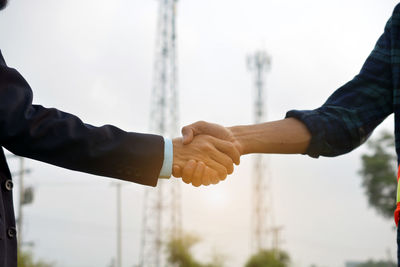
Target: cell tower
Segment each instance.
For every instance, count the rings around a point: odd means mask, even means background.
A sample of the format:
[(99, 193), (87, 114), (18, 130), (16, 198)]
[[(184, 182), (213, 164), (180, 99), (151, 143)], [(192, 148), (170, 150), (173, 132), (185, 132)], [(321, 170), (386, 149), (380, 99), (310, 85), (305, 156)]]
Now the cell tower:
[[(158, 0), (159, 4), (156, 45), (154, 68), (154, 82), (153, 86), (150, 125), (151, 132), (160, 134), (166, 137), (175, 137), (178, 133), (178, 106), (177, 73), (176, 34), (176, 14), (177, 0)], [(180, 204), (181, 192), (179, 183), (171, 181), (164, 182), (160, 180), (156, 188), (146, 189), (144, 199), (142, 228), (143, 226), (139, 267), (158, 267), (165, 266), (165, 261), (163, 253), (163, 245), (166, 237), (179, 237), (181, 230), (181, 208)]]
[[(252, 204), (252, 224), (251, 245), (253, 252), (257, 252), (262, 249), (265, 248), (267, 235), (267, 227), (268, 217), (272, 218), (272, 217), (269, 211), (270, 206), (269, 195), (269, 182), (266, 173), (266, 164), (264, 155), (257, 154), (254, 159), (254, 176), (252, 188), (253, 203)], [(258, 123), (264, 122), (266, 118), (264, 107), (265, 87), (265, 74), (270, 68), (271, 60), (265, 51), (258, 51), (247, 58), (248, 68), (253, 74), (255, 82), (255, 112), (254, 116), (256, 125)]]

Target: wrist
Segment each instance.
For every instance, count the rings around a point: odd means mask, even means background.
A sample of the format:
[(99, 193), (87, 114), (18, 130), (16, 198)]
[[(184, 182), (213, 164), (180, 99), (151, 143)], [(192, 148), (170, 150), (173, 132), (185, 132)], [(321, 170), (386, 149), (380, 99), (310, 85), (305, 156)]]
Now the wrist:
[(235, 141), (234, 140), (235, 145), (239, 151), (240, 155), (243, 155), (251, 153), (248, 148), (249, 146), (248, 142), (246, 142), (246, 135), (245, 126), (235, 126), (227, 128), (231, 131), (231, 132), (233, 136)]
[(173, 147), (172, 140), (164, 137), (164, 157), (162, 166), (160, 171), (159, 178), (164, 179), (168, 179), (170, 178), (172, 173), (173, 155)]
[(173, 152), (174, 150), (173, 157), (173, 165), (179, 165), (180, 162), (179, 162), (178, 158), (180, 154), (180, 149), (182, 146), (182, 138), (175, 138), (172, 140), (173, 148)]

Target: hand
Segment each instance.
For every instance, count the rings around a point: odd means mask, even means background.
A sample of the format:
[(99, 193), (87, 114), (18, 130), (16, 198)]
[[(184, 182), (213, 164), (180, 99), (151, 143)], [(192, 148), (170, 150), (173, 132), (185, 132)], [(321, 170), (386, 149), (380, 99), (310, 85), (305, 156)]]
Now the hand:
[[(185, 144), (190, 144), (195, 136), (204, 134), (213, 136), (213, 137), (230, 142), (235, 146), (240, 155), (242, 154), (242, 148), (240, 144), (236, 139), (233, 134), (231, 130), (227, 128), (217, 124), (209, 123), (202, 121), (200, 121), (187, 126), (182, 128), (183, 142)], [(185, 176), (185, 180), (190, 180), (191, 178), (188, 174), (194, 173), (197, 168), (202, 168), (195, 163), (197, 162), (191, 161), (182, 169), (180, 166), (176, 165), (173, 166), (173, 175), (176, 177), (180, 177)], [(236, 165), (240, 165), (240, 156), (237, 158), (232, 158)]]
[[(173, 164), (174, 168), (173, 175), (176, 177), (182, 177), (185, 183), (191, 183), (195, 186), (214, 184), (226, 178), (227, 174), (231, 174), (233, 171), (233, 162), (239, 162), (240, 155), (235, 146), (230, 142), (218, 139), (214, 137), (205, 135), (200, 135), (195, 137), (190, 144), (184, 145), (181, 137), (173, 140), (174, 154)], [(178, 168), (184, 170), (177, 175), (176, 169)]]
[[(219, 139), (228, 141), (233, 143), (242, 155), (242, 148), (241, 146), (230, 129), (220, 125), (203, 121), (198, 121), (198, 122), (188, 125), (182, 128), (183, 143), (188, 144), (192, 141), (195, 136), (203, 134), (212, 136)], [(235, 162), (237, 165), (241, 163), (239, 158), (238, 162)]]

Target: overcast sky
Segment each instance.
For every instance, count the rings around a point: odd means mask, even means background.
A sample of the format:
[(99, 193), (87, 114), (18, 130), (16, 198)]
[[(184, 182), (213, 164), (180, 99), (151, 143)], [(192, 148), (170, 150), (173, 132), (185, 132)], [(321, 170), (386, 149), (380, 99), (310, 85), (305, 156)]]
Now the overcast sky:
[[(260, 48), (266, 49), (272, 57), (272, 68), (267, 77), (269, 120), (281, 119), (289, 109), (312, 109), (320, 106), (332, 92), (357, 74), (381, 33), (397, 2), (393, 0), (340, 0), (332, 1), (300, 0), (204, 0), (200, 1), (182, 0), (178, 6), (178, 31), (180, 126), (202, 119), (227, 125), (252, 123), (253, 83), (245, 63), (246, 55)], [(148, 132), (157, 13), (157, 1), (117, 0), (10, 0), (10, 5), (0, 16), (1, 50), (8, 64), (18, 69), (34, 89), (34, 102), (49, 107), (56, 107), (79, 116), (86, 122), (96, 125), (113, 124), (130, 131)], [(304, 156), (270, 156), (275, 221), (285, 227), (282, 233), (283, 247), (291, 255), (293, 266), (306, 267), (313, 263), (327, 267), (344, 266), (345, 260), (387, 259), (389, 250), (393, 259), (396, 253), (394, 223), (380, 218), (368, 205), (361, 186), (361, 179), (357, 173), (360, 168), (360, 155), (367, 150), (363, 147), (347, 155), (332, 159), (322, 158), (317, 160)], [(115, 253), (115, 190), (111, 185), (112, 180), (65, 170), (29, 160), (26, 165), (33, 170), (26, 182), (36, 188), (35, 202), (25, 208), (25, 241), (34, 241), (33, 251), (37, 257), (56, 262), (58, 267), (107, 267)], [(183, 185), (183, 228), (202, 237), (202, 242), (194, 249), (198, 258), (207, 258), (216, 250), (225, 255), (228, 267), (242, 267), (249, 254), (251, 197), (251, 156), (245, 156), (234, 174), (217, 186), (198, 189)], [(143, 186), (123, 183), (123, 267), (131, 267), (138, 262), (140, 239)], [(394, 128), (392, 115), (376, 131)], [(16, 162), (11, 162), (13, 169), (17, 167)]]

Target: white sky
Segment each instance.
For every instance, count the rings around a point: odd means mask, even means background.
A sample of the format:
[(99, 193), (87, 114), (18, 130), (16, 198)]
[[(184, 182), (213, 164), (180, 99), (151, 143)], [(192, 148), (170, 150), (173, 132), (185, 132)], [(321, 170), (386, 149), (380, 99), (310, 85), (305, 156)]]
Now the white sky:
[[(199, 1), (181, 0), (179, 4), (178, 31), (181, 126), (199, 120), (206, 120), (228, 125), (252, 123), (252, 81), (245, 64), (245, 56), (259, 48), (265, 48), (272, 56), (272, 69), (268, 76), (268, 112), (270, 120), (281, 119), (289, 109), (310, 109), (318, 107), (337, 88), (356, 75), (378, 38), (397, 1), (389, 0), (343, 0), (329, 1), (307, 0), (303, 1), (285, 0), (205, 0)], [(147, 132), (156, 24), (157, 1), (117, 0), (11, 0), (10, 6), (0, 15), (0, 47), (8, 64), (18, 69), (32, 86), (35, 95), (34, 102), (76, 114), (93, 125), (113, 124), (130, 131)], [(312, 262), (325, 267), (344, 266), (345, 260), (386, 259), (388, 248), (394, 258), (396, 252), (393, 222), (383, 220), (370, 208), (360, 186), (361, 180), (357, 172), (360, 168), (360, 155), (367, 150), (361, 148), (350, 154), (332, 159), (313, 159), (303, 156), (270, 156), (275, 218), (283, 227), (283, 247), (291, 254), (293, 266), (309, 266)], [(107, 267), (115, 253), (115, 191), (109, 179), (69, 171), (28, 160), (28, 166), (34, 170), (26, 181), (36, 188), (35, 203), (25, 208), (25, 241), (35, 241), (33, 251), (38, 257), (55, 261), (59, 267)], [(185, 230), (197, 233), (204, 240), (194, 249), (199, 258), (210, 256), (214, 250), (226, 255), (228, 267), (242, 267), (249, 254), (251, 182), (251, 157), (247, 156), (227, 181), (215, 187), (200, 189), (183, 186), (183, 218)], [(123, 267), (130, 267), (138, 262), (141, 222), (141, 209), (143, 186), (125, 183), (123, 190), (123, 222), (124, 230)], [(389, 117), (381, 128), (393, 129), (393, 117)]]

